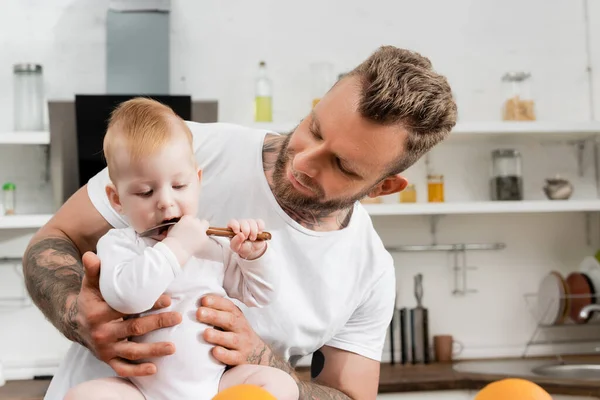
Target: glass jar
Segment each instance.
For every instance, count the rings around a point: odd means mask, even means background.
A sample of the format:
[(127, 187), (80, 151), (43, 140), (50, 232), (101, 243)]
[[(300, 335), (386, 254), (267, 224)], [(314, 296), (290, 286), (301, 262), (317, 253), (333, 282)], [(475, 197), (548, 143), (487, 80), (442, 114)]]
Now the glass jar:
[(13, 66), (14, 78), (13, 94), (14, 108), (14, 129), (17, 131), (40, 131), (44, 130), (44, 105), (45, 101), (43, 77), (42, 66), (37, 64), (17, 64)]
[(444, 202), (444, 179), (443, 175), (437, 175), (431, 174), (427, 176), (428, 196), (428, 202)]
[(512, 149), (497, 149), (492, 152), (492, 167), (491, 190), (491, 199), (497, 201), (508, 201), (523, 200), (522, 162), (520, 153), (516, 150)]
[(15, 215), (16, 197), (16, 185), (11, 182), (6, 182), (3, 186), (3, 201), (4, 215)]
[(531, 82), (531, 74), (524, 72), (511, 72), (504, 75), (502, 79), (504, 90), (504, 94), (505, 98), (502, 112), (504, 121), (532, 121), (536, 119), (534, 102), (532, 93)]
[(414, 184), (410, 184), (402, 191), (401, 191), (399, 196), (400, 198), (400, 202), (403, 203), (416, 203), (417, 201), (417, 196), (416, 189)]

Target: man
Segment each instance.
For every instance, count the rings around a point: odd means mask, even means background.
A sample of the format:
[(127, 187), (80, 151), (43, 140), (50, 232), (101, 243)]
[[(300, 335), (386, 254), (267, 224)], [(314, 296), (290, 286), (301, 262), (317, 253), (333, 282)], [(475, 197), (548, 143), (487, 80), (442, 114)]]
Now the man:
[[(395, 276), (392, 258), (386, 251), (358, 199), (395, 193), (404, 189), (408, 182), (400, 174), (449, 134), (456, 121), (456, 106), (446, 79), (433, 71), (429, 61), (418, 54), (386, 45), (378, 50), (336, 84), (290, 135), (277, 135), (233, 125), (188, 123), (194, 135), (196, 158), (203, 171), (203, 191), (200, 202), (200, 216), (216, 226), (234, 217), (262, 218), (273, 235), (272, 244), (282, 256), (280, 266), (283, 277), (277, 301), (266, 309), (248, 309), (227, 299), (209, 295), (203, 297), (196, 318), (216, 328), (205, 330), (204, 339), (214, 345), (213, 356), (227, 365), (251, 363), (275, 366), (290, 373), (298, 382), (301, 399), (376, 399), (381, 352), (394, 305)], [(73, 344), (52, 382), (47, 399), (60, 398), (69, 386), (86, 379), (114, 375), (129, 376), (154, 374), (155, 365), (135, 362), (151, 356), (167, 356), (177, 350), (169, 343), (140, 344), (125, 340), (162, 327), (175, 325), (187, 317), (167, 312), (140, 318), (127, 317), (110, 309), (98, 294), (98, 277), (101, 267), (93, 251), (99, 238), (111, 228), (127, 225), (110, 206), (103, 189), (109, 181), (105, 170), (78, 191), (34, 237), (25, 255), (24, 272), (29, 293), (44, 314)], [(295, 375), (293, 366), (301, 357), (313, 353), (312, 382), (303, 382)], [(169, 299), (161, 298), (155, 307), (168, 307)]]

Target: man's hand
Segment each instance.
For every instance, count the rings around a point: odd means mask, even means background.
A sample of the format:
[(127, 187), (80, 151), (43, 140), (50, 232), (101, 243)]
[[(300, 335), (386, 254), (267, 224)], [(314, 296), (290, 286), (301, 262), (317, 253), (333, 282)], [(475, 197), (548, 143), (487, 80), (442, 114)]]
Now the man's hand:
[(243, 364), (269, 365), (269, 359), (271, 351), (251, 327), (240, 309), (231, 300), (215, 295), (207, 295), (201, 299), (201, 306), (197, 312), (197, 318), (200, 322), (223, 329), (223, 331), (211, 328), (206, 329), (203, 336), (207, 342), (215, 345), (212, 351), (213, 356), (222, 363), (232, 366)]
[[(176, 325), (181, 322), (181, 314), (174, 312), (165, 312), (142, 317), (125, 319), (125, 315), (113, 310), (102, 298), (99, 287), (100, 259), (93, 253), (89, 252), (84, 254), (82, 261), (84, 266), (85, 273), (79, 294), (71, 300), (68, 306), (70, 321), (81, 342), (85, 346), (99, 359), (107, 363), (120, 376), (141, 376), (155, 374), (156, 366), (151, 363), (137, 364), (130, 362), (144, 358), (166, 356), (174, 353), (176, 347), (171, 343), (137, 343), (125, 340), (129, 337), (142, 335), (157, 329)], [(170, 306), (170, 298), (162, 295), (155, 304), (154, 310)]]

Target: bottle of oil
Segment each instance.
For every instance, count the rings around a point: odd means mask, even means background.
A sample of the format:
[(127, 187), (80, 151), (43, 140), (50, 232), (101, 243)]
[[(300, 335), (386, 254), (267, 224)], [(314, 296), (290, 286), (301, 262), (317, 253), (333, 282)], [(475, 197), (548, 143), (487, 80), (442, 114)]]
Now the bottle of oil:
[(259, 64), (258, 75), (255, 82), (255, 122), (272, 122), (272, 86), (267, 74), (266, 63), (261, 60)]

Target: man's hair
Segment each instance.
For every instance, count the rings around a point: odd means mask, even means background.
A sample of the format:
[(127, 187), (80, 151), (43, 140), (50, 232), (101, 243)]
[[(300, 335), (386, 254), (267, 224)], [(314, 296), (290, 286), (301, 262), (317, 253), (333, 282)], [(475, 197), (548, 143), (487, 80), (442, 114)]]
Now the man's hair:
[(435, 145), (446, 138), (456, 123), (457, 109), (450, 86), (445, 77), (434, 72), (431, 62), (426, 58), (415, 52), (390, 46), (382, 46), (367, 59), (346, 75), (359, 77), (362, 87), (362, 93), (358, 109), (362, 116), (368, 120), (384, 125), (398, 124), (408, 131), (403, 153), (393, 164), (386, 175), (397, 174), (407, 169)]
[(189, 141), (191, 150), (193, 141), (192, 134), (189, 128), (181, 118), (169, 107), (155, 100), (141, 97), (137, 97), (119, 104), (111, 114), (103, 143), (103, 149), (111, 178), (114, 178), (115, 168), (114, 152), (117, 147), (125, 146), (132, 162), (136, 162), (142, 158), (153, 154), (171, 138), (174, 130), (179, 130), (183, 132)]

